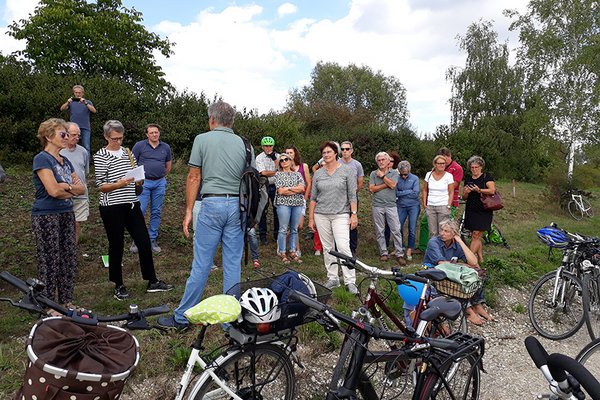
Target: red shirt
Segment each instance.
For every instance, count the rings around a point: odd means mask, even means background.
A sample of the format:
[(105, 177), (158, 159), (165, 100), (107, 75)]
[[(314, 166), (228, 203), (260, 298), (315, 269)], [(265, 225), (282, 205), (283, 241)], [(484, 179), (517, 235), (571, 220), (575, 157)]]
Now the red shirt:
[(454, 189), (453, 206), (458, 207), (459, 201), (458, 203), (460, 183), (462, 182), (464, 174), (463, 169), (454, 159), (446, 168), (445, 171), (449, 173), (453, 176), (455, 183), (458, 183)]

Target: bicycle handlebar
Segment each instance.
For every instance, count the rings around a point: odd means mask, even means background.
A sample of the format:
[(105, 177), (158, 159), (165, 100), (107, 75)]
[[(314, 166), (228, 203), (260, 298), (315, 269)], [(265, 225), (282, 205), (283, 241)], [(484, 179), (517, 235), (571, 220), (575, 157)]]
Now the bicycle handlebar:
[(145, 319), (147, 317), (163, 314), (169, 312), (170, 308), (165, 305), (139, 310), (133, 305), (129, 307), (131, 312), (113, 316), (100, 316), (87, 313), (83, 315), (78, 315), (76, 310), (70, 310), (44, 296), (40, 291), (43, 284), (35, 279), (30, 279), (26, 282), (6, 271), (1, 271), (0, 277), (26, 295), (18, 302), (8, 299), (2, 299), (9, 301), (11, 305), (28, 311), (34, 313), (43, 313), (45, 308), (53, 309), (64, 315), (69, 317), (78, 322), (89, 325), (93, 325), (99, 322), (110, 322), (127, 321), (127, 327), (130, 329), (149, 329), (150, 327)]
[[(549, 355), (545, 349), (535, 337), (530, 336), (525, 339), (525, 346), (536, 367), (541, 370), (544, 376), (552, 387), (561, 393), (555, 393), (566, 398), (570, 398), (571, 392), (580, 390), (577, 384), (582, 386), (594, 400), (600, 400), (600, 383), (585, 367), (575, 360), (563, 354), (555, 353)], [(576, 382), (572, 382), (569, 375), (575, 378)]]

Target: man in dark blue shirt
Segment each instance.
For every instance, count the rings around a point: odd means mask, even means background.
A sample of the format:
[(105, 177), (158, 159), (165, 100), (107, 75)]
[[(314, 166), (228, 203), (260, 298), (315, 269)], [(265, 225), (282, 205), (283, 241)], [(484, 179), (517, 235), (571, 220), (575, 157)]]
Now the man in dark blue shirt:
[(81, 133), (81, 145), (87, 150), (89, 155), (91, 156), (91, 138), (90, 117), (90, 113), (95, 114), (97, 111), (92, 102), (84, 97), (84, 88), (80, 85), (75, 85), (73, 88), (73, 97), (71, 97), (61, 106), (60, 110), (63, 111), (69, 109), (70, 113), (70, 122), (74, 122), (79, 126)]
[[(148, 227), (149, 235), (153, 252), (160, 253), (161, 249), (157, 244), (158, 230), (160, 225), (162, 208), (167, 185), (166, 176), (170, 171), (172, 164), (172, 152), (170, 146), (166, 143), (160, 140), (160, 126), (154, 123), (146, 125), (146, 130), (147, 140), (143, 140), (136, 143), (132, 148), (132, 152), (136, 159), (138, 165), (144, 166), (145, 176), (143, 192), (139, 196), (141, 212), (145, 215), (149, 204), (151, 205), (150, 214), (150, 221)], [(129, 250), (135, 253), (138, 250), (134, 242)]]

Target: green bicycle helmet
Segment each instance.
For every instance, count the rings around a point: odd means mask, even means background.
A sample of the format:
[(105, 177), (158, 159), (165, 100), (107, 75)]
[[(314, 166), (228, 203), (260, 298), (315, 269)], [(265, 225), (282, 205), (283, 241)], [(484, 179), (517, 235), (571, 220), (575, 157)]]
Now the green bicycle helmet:
[(274, 146), (275, 144), (275, 140), (270, 136), (266, 136), (261, 139), (261, 146)]

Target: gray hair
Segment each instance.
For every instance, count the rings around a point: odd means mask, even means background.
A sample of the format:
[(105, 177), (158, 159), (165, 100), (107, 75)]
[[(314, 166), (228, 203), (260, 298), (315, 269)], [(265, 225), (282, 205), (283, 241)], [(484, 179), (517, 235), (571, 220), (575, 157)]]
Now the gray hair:
[(71, 90), (80, 89), (84, 92), (85, 91), (83, 86), (81, 85), (75, 85), (71, 88), (73, 89)]
[(377, 159), (383, 156), (389, 161), (391, 160), (391, 159), (390, 155), (386, 152), (380, 152), (375, 155), (375, 160), (377, 163)]
[(106, 121), (103, 127), (103, 133), (106, 138), (108, 138), (109, 137), (111, 132), (114, 131), (118, 133), (124, 134), (125, 129), (123, 125), (120, 121), (116, 120), (109, 120), (107, 121)]
[(479, 156), (475, 155), (471, 157), (470, 157), (467, 162), (467, 168), (470, 168), (471, 164), (477, 164), (481, 166), (483, 169), (485, 166), (485, 162), (483, 158)]
[(402, 160), (404, 161), (400, 161), (397, 168), (399, 172), (404, 171), (411, 172), (411, 164), (406, 160)]
[(230, 128), (233, 127), (235, 116), (235, 110), (232, 106), (225, 102), (220, 100), (213, 103), (208, 107), (208, 114), (209, 118), (213, 118), (214, 122), (218, 124), (217, 125)]
[(350, 145), (350, 146), (353, 150), (353, 146), (352, 142), (348, 141), (345, 141), (341, 142), (341, 145), (347, 144)]
[(453, 232), (453, 236), (455, 236), (459, 234), (459, 226), (456, 220), (445, 219), (439, 223), (439, 226), (440, 230), (446, 228)]

